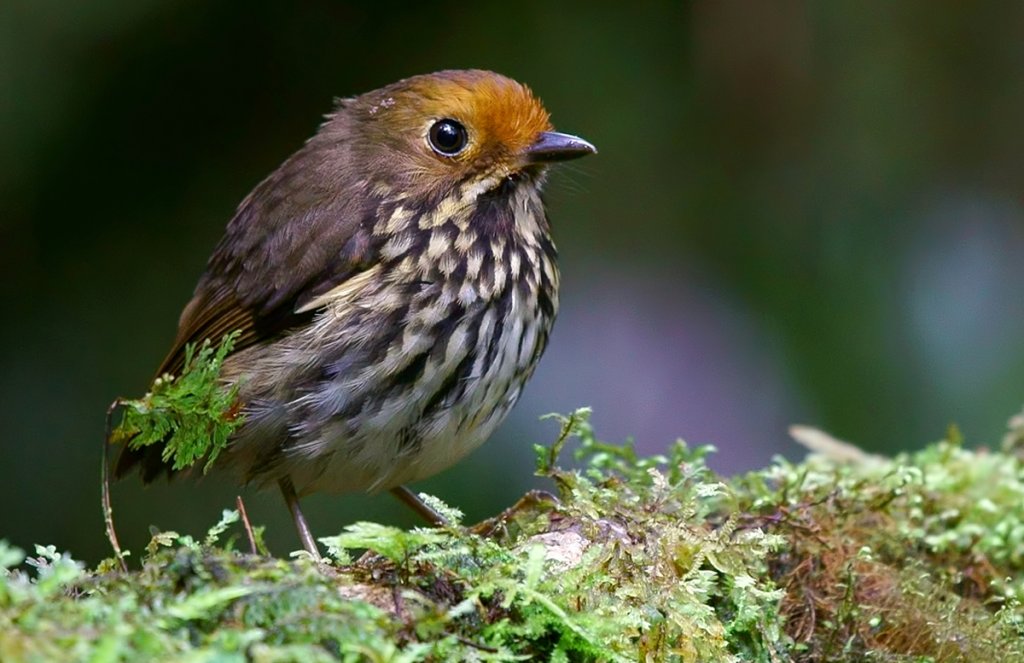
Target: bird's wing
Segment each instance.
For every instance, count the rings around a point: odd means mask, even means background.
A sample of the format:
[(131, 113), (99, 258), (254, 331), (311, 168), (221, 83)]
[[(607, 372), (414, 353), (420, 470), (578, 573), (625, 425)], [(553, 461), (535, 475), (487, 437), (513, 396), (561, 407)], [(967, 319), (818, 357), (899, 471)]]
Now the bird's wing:
[[(325, 300), (322, 296), (378, 263), (373, 233), (374, 221), (381, 212), (379, 199), (358, 190), (346, 189), (337, 182), (322, 182), (310, 173), (310, 164), (301, 159), (309, 144), (264, 181), (243, 201), (214, 252), (192, 298), (181, 315), (176, 340), (156, 375), (179, 373), (183, 366), (186, 346), (208, 340), (217, 344), (226, 333), (240, 331), (232, 352), (272, 339), (310, 318)], [(114, 477), (121, 477), (140, 465), (144, 483), (161, 474), (174, 475), (171, 466), (162, 461), (160, 444), (134, 450), (125, 443), (115, 464)]]
[(157, 375), (178, 373), (183, 366), (186, 346), (208, 340), (215, 344), (230, 332), (239, 331), (234, 352), (270, 339), (309, 319), (316, 310), (307, 304), (376, 263), (372, 232), (373, 218), (379, 211), (376, 202), (352, 191), (331, 190), (311, 178), (300, 166), (302, 151), (259, 185), (242, 203), (210, 259), (205, 272), (180, 319), (178, 334)]

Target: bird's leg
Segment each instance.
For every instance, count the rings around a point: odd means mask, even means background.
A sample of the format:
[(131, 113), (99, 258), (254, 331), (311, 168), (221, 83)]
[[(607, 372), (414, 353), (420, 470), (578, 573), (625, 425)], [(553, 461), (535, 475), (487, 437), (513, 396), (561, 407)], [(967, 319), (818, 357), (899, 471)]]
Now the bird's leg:
[(318, 561), (322, 559), (312, 535), (311, 531), (301, 510), (298, 498), (290, 478), (285, 477), (279, 480), (279, 485), (287, 505), (292, 516), (300, 539), (305, 549)]
[(438, 512), (423, 501), (420, 497), (405, 486), (399, 486), (390, 490), (391, 493), (401, 501), (412, 509), (425, 520), (432, 525), (437, 526), (443, 526), (448, 524), (447, 520)]

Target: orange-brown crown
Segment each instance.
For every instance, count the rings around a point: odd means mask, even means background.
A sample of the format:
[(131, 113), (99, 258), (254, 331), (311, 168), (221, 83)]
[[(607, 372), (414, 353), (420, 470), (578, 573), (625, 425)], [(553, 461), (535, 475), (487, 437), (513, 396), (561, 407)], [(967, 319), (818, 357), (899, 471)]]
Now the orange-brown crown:
[(547, 111), (527, 86), (495, 73), (481, 70), (445, 71), (408, 80), (409, 87), (423, 99), (422, 110), (436, 118), (451, 117), (467, 124), (477, 135), (481, 143), (499, 144), (514, 152), (521, 151), (534, 142), (539, 134), (552, 128)]
[[(425, 137), (430, 125), (440, 119), (454, 119), (465, 126), (469, 134), (469, 145), (454, 161), (468, 163), (479, 161), (482, 156), (490, 161), (502, 159), (519, 153), (533, 143), (541, 133), (551, 129), (548, 113), (528, 87), (502, 75), (482, 70), (450, 70), (408, 78), (360, 97), (348, 108), (363, 115), (363, 120), (384, 130), (380, 133), (394, 137), (405, 136), (413, 146), (426, 148)], [(425, 153), (435, 160), (439, 157), (426, 149)]]

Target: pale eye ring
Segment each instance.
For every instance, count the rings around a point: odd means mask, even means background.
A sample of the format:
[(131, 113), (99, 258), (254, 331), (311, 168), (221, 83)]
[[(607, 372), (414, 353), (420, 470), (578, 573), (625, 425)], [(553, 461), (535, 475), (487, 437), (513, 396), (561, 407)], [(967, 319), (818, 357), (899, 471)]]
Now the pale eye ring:
[(468, 134), (464, 126), (455, 120), (448, 118), (437, 120), (428, 130), (428, 140), (432, 149), (442, 156), (454, 156), (463, 151), (468, 143)]

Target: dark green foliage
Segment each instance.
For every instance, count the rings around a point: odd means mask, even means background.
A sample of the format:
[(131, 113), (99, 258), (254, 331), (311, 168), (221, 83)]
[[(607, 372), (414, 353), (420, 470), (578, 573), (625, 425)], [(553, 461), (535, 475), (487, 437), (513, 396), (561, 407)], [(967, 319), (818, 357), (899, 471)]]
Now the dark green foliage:
[(133, 450), (156, 444), (163, 444), (162, 457), (175, 471), (184, 469), (205, 458), (204, 471), (208, 470), (225, 447), (231, 434), (243, 421), (236, 404), (237, 387), (227, 389), (220, 383), (219, 376), (223, 361), (230, 352), (238, 335), (236, 331), (225, 336), (215, 350), (207, 339), (196, 352), (193, 344), (186, 347), (184, 367), (181, 376), (162, 375), (154, 381), (151, 391), (140, 399), (119, 401), (124, 408), (122, 421), (113, 434), (111, 441), (125, 443)]

